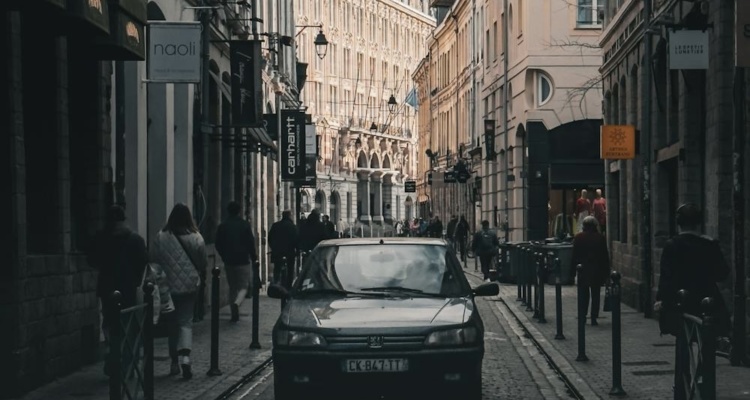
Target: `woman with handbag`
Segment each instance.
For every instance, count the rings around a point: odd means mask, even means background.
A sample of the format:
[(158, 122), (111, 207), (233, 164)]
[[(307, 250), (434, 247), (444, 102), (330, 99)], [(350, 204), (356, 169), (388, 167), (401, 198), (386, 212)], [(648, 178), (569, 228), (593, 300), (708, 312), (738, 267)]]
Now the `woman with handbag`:
[(194, 307), (201, 281), (201, 272), (206, 270), (207, 260), (204, 240), (195, 224), (189, 208), (183, 204), (176, 204), (171, 212), (166, 225), (156, 236), (152, 248), (151, 257), (153, 262), (162, 266), (174, 305), (175, 323), (168, 336), (170, 352), (172, 359), (170, 375), (177, 375), (181, 371), (184, 378), (189, 380), (192, 376), (190, 356), (192, 345), (192, 328)]

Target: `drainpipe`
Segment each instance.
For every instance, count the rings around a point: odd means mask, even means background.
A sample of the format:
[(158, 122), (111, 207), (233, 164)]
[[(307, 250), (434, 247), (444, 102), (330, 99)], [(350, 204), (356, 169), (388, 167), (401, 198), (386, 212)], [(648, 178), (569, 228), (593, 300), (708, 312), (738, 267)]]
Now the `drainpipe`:
[(644, 74), (642, 81), (642, 90), (644, 94), (642, 104), (642, 122), (640, 140), (640, 149), (642, 173), (642, 221), (641, 225), (643, 242), (641, 251), (642, 271), (642, 292), (643, 298), (641, 304), (646, 318), (651, 318), (652, 314), (651, 300), (652, 280), (652, 269), (651, 264), (652, 254), (651, 197), (650, 199), (651, 181), (650, 171), (651, 163), (651, 138), (652, 134), (651, 117), (652, 100), (651, 92), (652, 72), (651, 68), (652, 60), (651, 16), (652, 0), (644, 0), (643, 38), (644, 42), (644, 64), (641, 68)]
[[(472, 0), (472, 51), (471, 55), (472, 63), (471, 61), (472, 75), (472, 94), (470, 114), (471, 132), (471, 139), (473, 143), (477, 135), (476, 128), (476, 113), (477, 91), (476, 72), (477, 68), (476, 45), (476, 0)], [(472, 193), (472, 201), (470, 202), (472, 218), (471, 217), (472, 231), (476, 230), (476, 203)], [(476, 180), (474, 183), (474, 188), (476, 188)]]
[[(460, 148), (459, 129), (459, 91), (461, 70), (459, 67), (459, 61), (458, 24), (457, 18), (455, 12), (451, 14), (454, 22), (455, 48), (455, 71), (456, 69), (455, 78), (455, 103), (456, 105), (454, 115), (455, 120), (456, 150), (458, 152)], [(460, 184), (456, 182), (453, 187), (453, 202), (455, 202), (455, 207), (454, 209), (456, 213), (460, 212), (461, 204), (460, 197), (461, 188), (466, 184)], [(462, 159), (462, 154), (458, 153), (458, 158)]]
[(509, 204), (508, 197), (510, 192), (509, 187), (509, 174), (508, 151), (509, 147), (508, 130), (508, 116), (509, 92), (508, 87), (509, 57), (509, 38), (510, 32), (508, 28), (508, 0), (504, 0), (503, 5), (505, 20), (503, 27), (504, 32), (503, 37), (504, 54), (503, 61), (503, 120), (504, 141), (505, 155), (504, 159), (505, 181), (505, 197), (504, 201), (505, 217), (504, 226), (505, 242), (509, 242), (509, 234), (510, 230), (509, 223)]
[(735, 89), (733, 151), (733, 192), (734, 240), (733, 246), (734, 250), (734, 267), (735, 271), (734, 294), (734, 318), (732, 344), (732, 353), (730, 358), (732, 365), (750, 365), (746, 351), (746, 297), (745, 286), (746, 282), (745, 265), (745, 193), (743, 185), (745, 184), (744, 167), (744, 161), (746, 140), (745, 125), (745, 72), (743, 67), (736, 66), (734, 80)]

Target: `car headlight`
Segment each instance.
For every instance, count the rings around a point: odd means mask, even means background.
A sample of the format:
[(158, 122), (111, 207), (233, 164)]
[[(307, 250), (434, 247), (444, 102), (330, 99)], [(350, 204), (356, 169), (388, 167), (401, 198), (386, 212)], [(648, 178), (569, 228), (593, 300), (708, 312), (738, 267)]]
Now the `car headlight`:
[(323, 336), (312, 332), (293, 331), (282, 329), (278, 329), (275, 334), (274, 341), (277, 345), (283, 346), (304, 347), (319, 347), (326, 346), (326, 342)]
[(477, 327), (469, 327), (461, 328), (437, 331), (433, 332), (427, 336), (424, 343), (428, 346), (444, 346), (463, 345), (476, 343), (479, 338)]

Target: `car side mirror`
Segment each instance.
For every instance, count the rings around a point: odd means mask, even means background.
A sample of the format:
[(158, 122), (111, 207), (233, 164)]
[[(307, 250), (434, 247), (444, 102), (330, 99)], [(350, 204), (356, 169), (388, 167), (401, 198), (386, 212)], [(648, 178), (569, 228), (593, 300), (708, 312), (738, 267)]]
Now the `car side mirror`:
[(290, 295), (289, 291), (283, 286), (277, 283), (270, 283), (267, 290), (267, 294), (270, 298), (279, 299), (287, 299)]
[(499, 294), (499, 285), (495, 283), (485, 283), (473, 289), (474, 296), (495, 296)]

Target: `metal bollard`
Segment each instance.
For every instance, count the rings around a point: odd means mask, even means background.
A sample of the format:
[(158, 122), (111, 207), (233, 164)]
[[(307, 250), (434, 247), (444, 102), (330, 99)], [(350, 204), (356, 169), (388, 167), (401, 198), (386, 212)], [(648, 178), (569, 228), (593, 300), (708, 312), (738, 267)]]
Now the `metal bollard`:
[(549, 262), (549, 257), (544, 257), (544, 253), (540, 253), (540, 260), (538, 274), (538, 299), (539, 303), (538, 312), (538, 323), (546, 323), (545, 310), (545, 285), (547, 266)]
[(542, 261), (541, 253), (535, 250), (534, 255), (534, 261), (532, 266), (533, 268), (531, 272), (532, 277), (534, 294), (533, 299), (533, 313), (532, 318), (537, 319), (539, 318), (539, 279), (538, 279)]
[(146, 282), (144, 289), (144, 300), (146, 304), (143, 327), (143, 347), (144, 359), (143, 374), (144, 400), (154, 400), (154, 361), (153, 328), (153, 321), (154, 299), (153, 300), (154, 284), (151, 282)]
[(218, 266), (214, 266), (212, 270), (211, 308), (211, 344), (210, 367), (207, 376), (218, 376), (222, 374), (218, 366), (219, 362), (219, 315), (220, 293), (220, 269)]
[(526, 271), (527, 253), (526, 248), (522, 247), (518, 249), (518, 258), (519, 256), (518, 265), (518, 271), (520, 287), (521, 299), (521, 305), (526, 305), (527, 301), (526, 284)]
[(561, 278), (561, 263), (559, 258), (555, 257), (554, 262), (556, 272), (555, 285), (555, 292), (556, 314), (556, 334), (554, 339), (559, 340), (564, 340), (565, 338), (563, 331), (563, 318), (562, 301)]
[[(513, 266), (514, 274), (516, 278), (517, 288), (517, 297), (516, 301), (523, 302), (523, 295), (522, 284), (523, 280), (521, 272), (518, 267), (521, 265), (520, 261), (522, 260), (521, 255), (521, 248), (516, 245), (511, 247), (515, 248), (511, 254), (511, 265)], [(518, 257), (520, 259), (514, 259)]]
[[(290, 273), (288, 269), (287, 261), (287, 257), (282, 257), (281, 262), (281, 268), (278, 269), (281, 275), (277, 278), (278, 277), (274, 277), (277, 283), (285, 287), (286, 287), (286, 274)], [(280, 306), (282, 311), (286, 303), (286, 299), (282, 298), (280, 302)]]
[(533, 251), (531, 248), (527, 248), (526, 251), (527, 255), (526, 260), (524, 267), (524, 273), (526, 276), (526, 311), (533, 311), (533, 295), (532, 291), (533, 273)]
[(111, 322), (110, 326), (109, 353), (105, 362), (109, 364), (108, 373), (109, 371), (109, 400), (122, 400), (122, 366), (121, 362), (122, 358), (122, 345), (123, 337), (120, 316), (122, 296), (119, 291), (114, 291), (111, 296), (112, 306), (110, 313), (110, 318)]
[(618, 271), (613, 271), (610, 276), (612, 281), (612, 287), (610, 292), (611, 296), (612, 332), (612, 366), (613, 386), (609, 394), (615, 396), (625, 396), (626, 394), (622, 387), (622, 368), (621, 345), (621, 309), (620, 304), (621, 288), (620, 283), (621, 277)]
[(708, 400), (716, 400), (716, 353), (715, 306), (716, 304), (713, 298), (707, 297), (702, 300), (700, 305), (702, 317), (701, 332), (702, 342), (701, 346), (702, 373), (702, 382), (699, 387), (701, 398)]
[(260, 349), (261, 347), (259, 340), (259, 294), (261, 281), (260, 280), (260, 263), (256, 260), (253, 265), (252, 301), (252, 340), (249, 346), (250, 349)]
[(581, 281), (582, 265), (578, 264), (576, 268), (578, 276), (577, 292), (578, 324), (578, 353), (576, 361), (588, 361), (585, 350), (585, 335), (586, 311), (583, 307), (583, 298), (589, 294), (583, 289), (587, 289), (580, 284)]

